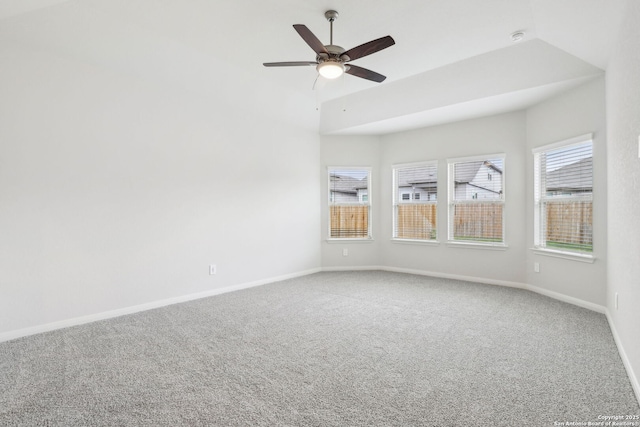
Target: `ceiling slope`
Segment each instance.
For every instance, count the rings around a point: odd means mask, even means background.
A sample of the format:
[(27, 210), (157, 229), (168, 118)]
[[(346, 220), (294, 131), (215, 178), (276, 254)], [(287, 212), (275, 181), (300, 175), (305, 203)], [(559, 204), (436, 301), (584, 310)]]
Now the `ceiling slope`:
[(625, 10), (626, 0), (531, 0), (531, 9), (537, 37), (549, 43), (602, 69), (606, 69), (610, 52), (616, 41), (619, 27)]
[[(605, 69), (625, 5), (629, 0), (489, 0), (405, 1), (365, 0), (302, 2), (295, 0), (265, 0), (258, 2), (216, 2), (209, 0), (0, 0), (0, 45), (41, 52), (92, 65), (157, 85), (162, 90), (173, 88), (212, 98), (219, 105), (266, 115), (278, 121), (325, 133), (386, 133), (522, 108), (576, 85)], [(268, 61), (314, 59), (314, 54), (293, 29), (292, 24), (304, 24), (326, 44), (330, 29), (323, 15), (327, 9), (337, 9), (341, 15), (335, 27), (335, 42), (346, 48), (389, 34), (397, 41), (394, 47), (358, 60), (357, 65), (380, 72), (388, 77), (382, 85), (350, 76), (339, 81), (316, 81), (316, 68), (266, 69), (261, 64)], [(518, 29), (525, 32), (524, 41), (514, 46), (509, 35)], [(516, 51), (523, 50), (524, 62), (520, 63)]]
[(0, 0), (0, 19), (2, 19), (27, 13), (44, 8), (69, 1), (70, 0), (22, 0), (18, 1), (14, 0)]
[(541, 40), (536, 39), (480, 55), (384, 85), (325, 102), (322, 106), (320, 128), (321, 134), (375, 134), (388, 133), (521, 109), (601, 75), (604, 71)]

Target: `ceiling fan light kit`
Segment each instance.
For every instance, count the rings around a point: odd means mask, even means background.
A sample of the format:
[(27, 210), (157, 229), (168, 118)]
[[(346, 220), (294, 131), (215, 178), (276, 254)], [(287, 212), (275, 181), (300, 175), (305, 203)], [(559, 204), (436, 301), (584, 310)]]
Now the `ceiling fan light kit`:
[(395, 42), (391, 36), (386, 36), (366, 43), (346, 51), (341, 47), (333, 44), (333, 22), (338, 18), (338, 12), (331, 10), (325, 12), (325, 18), (330, 22), (330, 43), (325, 45), (304, 25), (300, 24), (292, 25), (302, 38), (316, 53), (316, 61), (297, 61), (264, 63), (264, 67), (305, 66), (315, 65), (318, 72), (322, 77), (329, 79), (336, 79), (345, 73), (379, 83), (385, 80), (385, 76), (370, 70), (347, 63), (382, 50), (395, 44)]
[(343, 75), (345, 71), (345, 67), (342, 63), (335, 61), (331, 61), (327, 60), (317, 65), (317, 70), (321, 76), (330, 79), (334, 79), (339, 77)]

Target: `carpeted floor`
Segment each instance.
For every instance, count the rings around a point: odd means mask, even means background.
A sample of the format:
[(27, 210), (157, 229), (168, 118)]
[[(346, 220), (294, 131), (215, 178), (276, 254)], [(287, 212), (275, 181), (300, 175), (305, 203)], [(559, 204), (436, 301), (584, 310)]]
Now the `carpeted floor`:
[(0, 426), (411, 426), (551, 426), (569, 422), (596, 422), (613, 415), (640, 415), (640, 410), (604, 316), (523, 290), (387, 272), (338, 272), (317, 274), (132, 315), (0, 343)]

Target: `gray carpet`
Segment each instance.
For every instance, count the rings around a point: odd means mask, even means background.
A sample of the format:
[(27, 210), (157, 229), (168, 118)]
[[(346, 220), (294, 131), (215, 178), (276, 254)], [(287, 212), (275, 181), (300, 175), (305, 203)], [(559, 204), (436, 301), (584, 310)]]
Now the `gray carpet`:
[(141, 313), (0, 343), (0, 426), (15, 426), (390, 426), (552, 426), (556, 422), (596, 422), (600, 416), (640, 414), (639, 408), (604, 316), (523, 290), (387, 272), (341, 272), (318, 274)]

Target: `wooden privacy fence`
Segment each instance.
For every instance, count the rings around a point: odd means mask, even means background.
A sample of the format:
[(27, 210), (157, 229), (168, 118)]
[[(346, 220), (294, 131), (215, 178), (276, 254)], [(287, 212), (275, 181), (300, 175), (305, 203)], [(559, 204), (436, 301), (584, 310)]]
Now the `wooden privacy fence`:
[(593, 216), (592, 201), (580, 201), (562, 202), (559, 201), (555, 202), (546, 202), (546, 239), (547, 243), (559, 243), (592, 246), (592, 225)]
[(365, 238), (369, 236), (368, 229), (368, 220), (369, 206), (365, 205), (357, 205), (345, 206), (342, 205), (338, 206), (330, 206), (330, 236), (333, 238)]
[(475, 204), (458, 205), (454, 205), (453, 233), (454, 239), (496, 241), (502, 241), (503, 237), (502, 214), (503, 205), (492, 203), (473, 203)]
[(398, 205), (397, 210), (396, 237), (403, 239), (436, 239), (436, 204), (408, 204), (406, 205)]
[[(545, 211), (546, 227), (546, 242), (583, 246), (587, 249), (592, 246), (592, 230), (593, 210), (591, 201), (574, 201), (570, 202), (547, 202)], [(502, 215), (503, 205), (491, 203), (476, 203), (454, 206), (453, 231), (454, 239), (501, 241), (503, 237)], [(410, 239), (436, 239), (436, 204), (397, 205), (397, 222), (396, 237)], [(332, 238), (365, 238), (369, 236), (368, 229), (369, 205), (341, 206), (330, 206), (330, 232)]]

